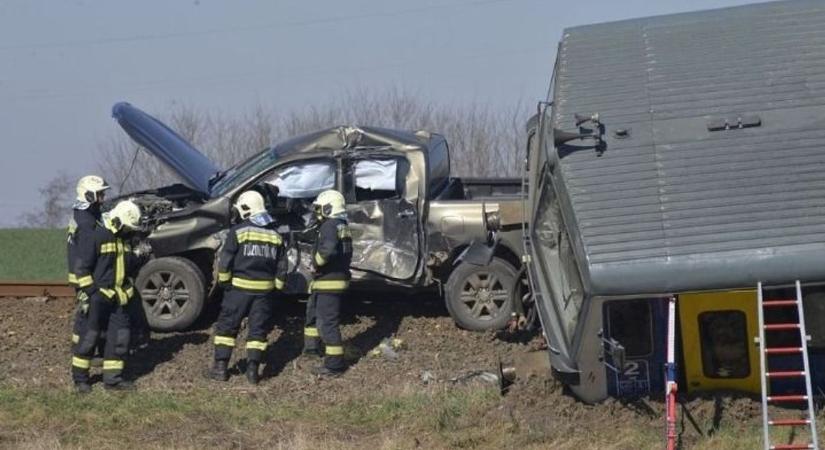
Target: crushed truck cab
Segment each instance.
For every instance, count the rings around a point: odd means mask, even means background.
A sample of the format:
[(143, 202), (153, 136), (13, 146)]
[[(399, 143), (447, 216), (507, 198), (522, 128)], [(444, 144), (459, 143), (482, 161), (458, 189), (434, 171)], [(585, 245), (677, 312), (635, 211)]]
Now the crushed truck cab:
[(144, 236), (154, 250), (154, 258), (140, 271), (137, 281), (150, 324), (156, 329), (173, 330), (188, 327), (200, 313), (214, 283), (214, 259), (232, 219), (230, 206), (244, 190), (260, 191), (289, 244), (290, 273), (285, 292), (305, 296), (311, 272), (310, 250), (315, 230), (311, 202), (322, 191), (335, 188), (344, 194), (353, 241), (353, 291), (390, 290), (401, 294), (425, 290), (441, 293), (458, 325), (475, 330), (501, 328), (510, 318), (515, 300), (521, 300), (521, 226), (497, 232), (493, 258), (481, 266), (461, 259), (469, 245), (494, 245), (485, 224), (502, 209), (509, 211), (520, 205), (520, 179), (462, 179), (451, 176), (448, 143), (443, 136), (425, 131), (411, 132), (370, 127), (340, 126), (293, 138), (257, 153), (228, 170), (219, 170), (205, 156), (164, 124), (128, 103), (118, 103), (112, 113), (125, 131), (182, 178), (182, 184), (125, 195), (140, 204), (146, 214)]

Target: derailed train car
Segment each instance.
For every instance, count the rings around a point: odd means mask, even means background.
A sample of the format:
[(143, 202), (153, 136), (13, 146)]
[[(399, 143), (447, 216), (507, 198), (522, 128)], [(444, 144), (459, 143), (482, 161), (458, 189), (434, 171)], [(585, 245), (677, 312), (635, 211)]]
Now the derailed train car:
[[(634, 396), (663, 391), (667, 298), (677, 297), (679, 384), (682, 391), (726, 389), (761, 392), (757, 286), (761, 282), (767, 299), (796, 298), (796, 281), (800, 281), (813, 392), (825, 388), (825, 4), (819, 1), (785, 1), (576, 27), (565, 30), (559, 47), (548, 99), (528, 126), (527, 207), (531, 228), (525, 236), (527, 271), (549, 349), (553, 373), (584, 401), (598, 401), (610, 396)], [(765, 323), (799, 322), (796, 308), (765, 308)], [(799, 334), (768, 330), (768, 344), (782, 348), (799, 348)], [(771, 357), (772, 370), (793, 369), (800, 355), (784, 354)], [(793, 391), (793, 379), (774, 384), (772, 392)]]

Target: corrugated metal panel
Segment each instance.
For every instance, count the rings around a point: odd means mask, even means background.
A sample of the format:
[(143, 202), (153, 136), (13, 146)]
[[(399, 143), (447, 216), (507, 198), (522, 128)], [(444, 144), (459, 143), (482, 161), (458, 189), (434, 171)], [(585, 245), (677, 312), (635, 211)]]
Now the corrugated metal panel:
[[(594, 295), (720, 288), (752, 284), (758, 280), (810, 278), (825, 280), (825, 1), (787, 1), (578, 27), (566, 30), (560, 48), (554, 98), (553, 124), (557, 129), (576, 131), (572, 115), (598, 112), (605, 127), (606, 150), (598, 153), (584, 139), (559, 147), (559, 171), (569, 202), (565, 215), (580, 235), (579, 249)], [(710, 118), (735, 118), (755, 114), (763, 120), (760, 127), (712, 132), (706, 128)], [(630, 128), (630, 138), (617, 140), (611, 134), (618, 128)], [(801, 260), (819, 267), (799, 270)], [(731, 266), (720, 273), (719, 260)]]

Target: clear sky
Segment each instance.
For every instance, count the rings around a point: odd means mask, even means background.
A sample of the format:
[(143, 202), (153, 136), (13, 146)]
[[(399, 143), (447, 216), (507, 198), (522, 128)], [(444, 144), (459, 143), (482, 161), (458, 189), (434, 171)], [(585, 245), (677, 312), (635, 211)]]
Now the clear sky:
[(342, 90), (398, 87), (431, 99), (454, 103), (478, 101), (507, 107), (520, 100), (532, 103), (545, 95), (556, 47), (564, 27), (621, 19), (752, 3), (747, 0), (601, 0), (579, 1), (533, 0), (293, 0), (194, 0), (184, 1), (162, 0), (0, 0), (0, 209), (0, 226), (9, 226), (20, 213), (40, 205), (38, 189), (61, 169), (80, 175), (95, 168), (96, 143), (121, 130), (110, 117), (111, 104), (124, 99), (148, 111), (164, 111), (177, 101), (200, 109), (242, 112), (258, 104), (284, 109), (321, 104)]

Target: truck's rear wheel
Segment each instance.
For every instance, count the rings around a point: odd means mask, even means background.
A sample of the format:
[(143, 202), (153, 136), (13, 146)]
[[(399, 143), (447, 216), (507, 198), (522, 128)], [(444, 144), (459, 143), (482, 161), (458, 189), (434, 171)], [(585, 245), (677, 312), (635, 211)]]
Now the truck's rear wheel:
[(517, 271), (507, 262), (500, 258), (493, 258), (490, 264), (486, 266), (479, 266), (466, 263), (459, 264), (449, 277), (445, 289), (447, 309), (457, 324), (463, 328), (476, 331), (487, 330), (497, 330), (503, 328), (511, 316), (513, 309), (513, 293), (517, 286)]
[(198, 317), (203, 309), (206, 289), (204, 276), (197, 265), (187, 259), (179, 257), (164, 257), (149, 261), (140, 271), (136, 281), (150, 328), (157, 331), (177, 331), (189, 327)]

